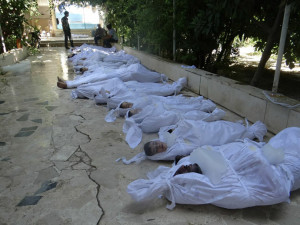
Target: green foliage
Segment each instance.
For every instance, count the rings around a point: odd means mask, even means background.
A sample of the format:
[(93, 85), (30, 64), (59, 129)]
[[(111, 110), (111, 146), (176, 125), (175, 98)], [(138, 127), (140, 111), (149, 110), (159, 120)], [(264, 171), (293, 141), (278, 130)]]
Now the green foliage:
[(29, 46), (28, 49), (28, 54), (31, 55), (35, 55), (41, 52), (40, 51), (38, 48)]
[(16, 45), (17, 41), (17, 37), (14, 35), (9, 35), (5, 40), (5, 44), (7, 49), (9, 49), (7, 50), (11, 49), (18, 47)]
[[(300, 15), (299, 13), (300, 5), (299, 1), (293, 0), (289, 1), (285, 0), (267, 0), (260, 3), (260, 8), (257, 9), (252, 21), (251, 22), (251, 29), (247, 29), (248, 36), (254, 37), (255, 41), (256, 41), (255, 46), (257, 50), (263, 51), (260, 63), (256, 72), (251, 82), (252, 85), (257, 85), (259, 79), (262, 75), (264, 66), (269, 58), (271, 53), (277, 55), (278, 53), (279, 42), (280, 38), (281, 26), (283, 19), (283, 12), (286, 4), (292, 4), (292, 11), (290, 17), (287, 38), (285, 43), (284, 56), (287, 65), (291, 68), (293, 68), (296, 61), (299, 61), (300, 57), (299, 44), (300, 46), (299, 37), (299, 23)], [(275, 17), (280, 14), (278, 26), (274, 26), (275, 22)]]
[(295, 65), (295, 61), (300, 60), (300, 26), (299, 22), (300, 18), (300, 13), (298, 9), (300, 8), (300, 4), (299, 1), (296, 5), (292, 5), (292, 12), (291, 12), (289, 24), (287, 38), (285, 46), (285, 51), (284, 56), (286, 60), (286, 64), (292, 69)]
[[(124, 37), (125, 44), (152, 53), (168, 58), (172, 58), (173, 46), (173, 22), (175, 23), (176, 35), (176, 60), (179, 62), (192, 65), (193, 64), (200, 68), (215, 71), (220, 67), (228, 66), (234, 59), (232, 56), (232, 49), (236, 49), (246, 40), (252, 44), (255, 44), (256, 50), (263, 51), (266, 45), (270, 31), (274, 23), (278, 9), (284, 4), (293, 2), (293, 8), (290, 19), (288, 36), (284, 55), (287, 63), (292, 68), (296, 60), (300, 58), (300, 45), (299, 41), (300, 19), (300, 5), (299, 1), (293, 0), (267, 0), (263, 1), (257, 0), (176, 0), (175, 11), (175, 22), (173, 19), (173, 0), (91, 0), (87, 1), (77, 0), (71, 0), (72, 3), (83, 4), (88, 3), (94, 5), (101, 5), (105, 10), (107, 14), (106, 22), (111, 23), (118, 33), (120, 37)], [(276, 53), (278, 48), (280, 32), (278, 32), (274, 40), (272, 53)]]
[(172, 11), (169, 10), (172, 3), (169, 1), (152, 0), (154, 1), (144, 1), (144, 5), (140, 6), (136, 12), (136, 24), (135, 28), (136, 32), (140, 39), (140, 48), (146, 50), (152, 53), (157, 53), (165, 57), (170, 58), (170, 48), (172, 48), (172, 35), (168, 35), (172, 33)]
[(7, 50), (11, 49), (16, 47), (16, 39), (24, 39), (23, 33), (24, 33), (25, 26), (29, 26), (27, 22), (29, 18), (37, 13), (37, 0), (0, 0), (0, 23), (5, 42), (7, 46)]

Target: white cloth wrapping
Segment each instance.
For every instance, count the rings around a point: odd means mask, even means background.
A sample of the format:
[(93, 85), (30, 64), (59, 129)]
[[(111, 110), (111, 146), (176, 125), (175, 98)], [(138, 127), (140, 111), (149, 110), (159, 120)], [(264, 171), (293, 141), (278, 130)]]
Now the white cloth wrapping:
[[(126, 88), (126, 87), (123, 81), (118, 78), (112, 78), (110, 79), (92, 83), (84, 84), (79, 86), (71, 92), (71, 96), (73, 99), (80, 98), (86, 98), (93, 99), (96, 97), (95, 96), (99, 95), (99, 91), (102, 89), (107, 93), (109, 93), (113, 91), (115, 89), (122, 89)], [(106, 103), (106, 102), (105, 98), (101, 103), (102, 104)]]
[(261, 142), (264, 136), (267, 132), (266, 126), (262, 122), (258, 121), (249, 127), (247, 123), (245, 126), (239, 122), (221, 121), (207, 122), (203, 121), (185, 120), (181, 120), (178, 124), (171, 126), (166, 127), (162, 127), (159, 132), (160, 141), (164, 142), (163, 138), (164, 136), (163, 134), (171, 129), (175, 130), (171, 133), (179, 139), (181, 139), (186, 143), (192, 143), (198, 146), (209, 145), (220, 145), (232, 142), (236, 140), (241, 139), (247, 138), (251, 139), (258, 138)]
[(182, 89), (184, 87), (187, 85), (187, 80), (184, 76), (184, 78), (180, 78), (176, 81), (171, 83), (166, 83), (141, 82), (143, 83), (137, 81), (137, 79), (130, 81), (126, 82), (125, 84), (130, 91), (134, 91), (136, 93), (144, 93), (148, 95), (166, 96), (174, 94), (178, 94)]
[[(136, 114), (131, 117), (138, 123), (139, 123), (148, 117), (158, 116), (163, 114), (164, 112), (171, 111), (178, 113), (178, 115), (182, 114), (196, 110), (204, 112), (210, 112), (214, 110), (216, 106), (212, 101), (208, 100), (204, 100), (202, 96), (196, 97), (185, 97), (181, 95), (171, 96), (166, 97), (156, 96), (150, 96), (139, 99), (139, 98), (135, 99), (132, 109), (141, 109), (140, 113)], [(146, 102), (143, 104), (140, 102)]]
[[(96, 74), (107, 74), (115, 72), (116, 70), (128, 67), (130, 65), (125, 65), (121, 63), (112, 63), (114, 64), (109, 63), (105, 63), (101, 62), (102, 63), (94, 63), (88, 66), (83, 64), (81, 65), (73, 66), (75, 73), (77, 73), (80, 75), (76, 75), (74, 79), (81, 79), (81, 78)], [(82, 67), (89, 69), (83, 73), (79, 70), (82, 68), (84, 68)]]
[[(122, 82), (119, 78), (113, 78), (101, 81), (87, 84), (79, 85), (74, 91), (73, 89), (71, 94), (73, 98), (84, 98), (95, 99), (96, 104), (102, 104), (108, 102), (106, 101), (112, 102), (111, 98), (114, 98), (113, 104), (109, 103), (108, 109), (120, 102), (120, 98), (124, 99), (127, 96), (128, 100), (137, 98), (137, 95), (150, 95), (154, 94), (163, 96), (168, 95), (175, 94), (181, 90), (186, 83), (186, 79), (182, 78), (177, 81), (170, 84), (165, 82), (163, 83), (151, 83), (149, 82), (143, 83), (135, 81)], [(99, 91), (103, 88), (105, 91), (104, 97)]]
[[(211, 122), (188, 120), (182, 120), (175, 125), (162, 127), (159, 132), (159, 140), (169, 145), (165, 152), (158, 153), (152, 156), (146, 156), (144, 152), (139, 153), (131, 159), (127, 160), (122, 158), (123, 163), (127, 164), (135, 162), (138, 163), (147, 158), (151, 160), (174, 160), (177, 155), (189, 155), (195, 148), (207, 145), (217, 146), (229, 143), (246, 138), (253, 139), (258, 138), (261, 142), (267, 131), (266, 126), (262, 122), (258, 121), (249, 127), (237, 122), (237, 123), (226, 121), (215, 121)], [(174, 131), (170, 134), (167, 130), (174, 129)], [(170, 143), (170, 139), (174, 141)]]
[[(214, 121), (222, 119), (226, 113), (220, 109), (215, 109), (212, 113), (208, 113), (195, 110), (190, 112), (181, 114), (177, 112), (171, 111), (165, 111), (161, 114), (154, 113), (151, 115), (140, 120), (140, 118), (126, 118), (123, 127), (123, 132), (126, 133), (126, 141), (131, 148), (134, 148), (140, 143), (141, 139), (137, 142), (136, 135), (135, 134), (140, 132), (149, 133), (154, 133), (158, 132), (161, 127), (165, 126), (169, 126), (175, 124), (180, 120), (191, 119), (207, 121)], [(144, 110), (149, 109), (148, 113), (151, 112), (148, 106)], [(188, 116), (192, 113), (192, 117)]]
[(143, 83), (132, 81), (125, 82), (126, 90), (117, 89), (109, 94), (105, 93), (104, 95), (99, 95), (95, 97), (95, 101), (98, 105), (99, 99), (101, 102), (103, 98), (107, 98), (107, 105), (109, 109), (112, 109), (106, 117), (106, 122), (113, 122), (117, 116), (124, 116), (129, 109), (121, 109), (120, 106), (122, 102), (129, 102), (133, 103), (133, 109), (136, 108), (143, 109), (146, 105), (150, 105), (153, 101), (161, 101), (165, 99), (154, 96), (168, 96), (173, 94), (175, 95), (180, 92), (183, 87), (185, 86), (187, 81), (186, 78), (181, 78), (176, 81), (172, 83), (148, 83), (150, 82)]
[(70, 61), (75, 65), (78, 63), (76, 62), (83, 58), (87, 58), (97, 55), (97, 57), (100, 57), (101, 54), (101, 56), (100, 60), (102, 61), (103, 58), (110, 54), (112, 54), (114, 53), (108, 50), (110, 49), (100, 48), (94, 48), (97, 46), (86, 45), (88, 44), (84, 44), (82, 45), (77, 47), (71, 52), (76, 55), (72, 56), (74, 57), (69, 58), (69, 62)]
[[(110, 99), (107, 95), (108, 99), (107, 100), (107, 105), (108, 109), (111, 109), (105, 118), (106, 122), (112, 122), (116, 120), (116, 117), (124, 117), (130, 109), (141, 109), (147, 106), (148, 105), (152, 104), (153, 98), (157, 97), (152, 95), (147, 95), (144, 93), (135, 93), (131, 91), (130, 91), (123, 95), (124, 96), (118, 95), (113, 96)], [(129, 102), (133, 104), (133, 107), (129, 108), (121, 108), (121, 104), (125, 102)], [(98, 96), (96, 96), (98, 102)], [(127, 98), (126, 99), (126, 100), (123, 99)]]
[[(128, 65), (134, 62), (139, 63), (138, 59), (132, 56), (128, 55), (123, 52), (118, 52), (116, 53), (103, 48), (97, 48), (86, 45), (83, 45), (78, 48), (76, 48), (73, 52), (76, 54), (68, 60), (73, 64), (75, 71), (79, 70), (82, 66), (88, 68), (89, 72), (93, 71), (100, 68), (112, 69), (116, 69), (122, 66), (127, 64)], [(110, 61), (104, 61), (105, 57), (110, 58), (115, 54), (120, 55), (118, 56), (123, 55), (124, 59), (126, 56), (128, 60), (129, 61), (124, 63), (123, 61), (117, 62), (112, 60)]]
[(272, 147), (276, 148), (280, 148), (284, 150), (284, 160), (282, 164), (281, 162), (281, 165), (285, 165), (293, 175), (294, 179), (294, 183), (292, 189), (293, 190), (299, 189), (300, 187), (300, 133), (300, 128), (298, 127), (290, 127), (292, 128), (287, 128), (278, 133), (277, 135), (270, 139), (269, 143)]
[(90, 83), (97, 82), (117, 77), (123, 81), (135, 80), (141, 82), (160, 82), (166, 79), (165, 75), (154, 72), (147, 69), (142, 65), (138, 63), (134, 64), (132, 64), (127, 67), (121, 68), (114, 70), (109, 73), (99, 73), (95, 72), (87, 76), (78, 77), (78, 78), (70, 81), (66, 81), (67, 87), (68, 88), (74, 88), (80, 85)]
[(104, 52), (100, 51), (91, 50), (87, 51), (83, 51), (78, 53), (71, 58), (69, 58), (69, 62), (70, 60), (74, 66), (79, 65), (83, 66), (88, 67), (94, 64), (96, 64), (98, 67), (102, 63), (104, 58), (108, 56), (108, 54)]
[[(148, 179), (142, 179), (136, 180), (129, 184), (127, 190), (134, 200), (139, 201), (151, 200), (162, 195), (172, 202), (166, 207), (173, 210), (175, 203), (184, 204), (213, 204), (217, 206), (230, 209), (243, 208), (261, 205), (270, 205), (282, 202), (289, 202), (289, 195), (291, 190), (295, 190), (299, 188), (300, 174), (300, 128), (287, 128), (271, 139), (268, 143), (277, 148), (283, 148), (285, 158), (283, 162), (276, 165), (270, 164), (261, 152), (262, 143), (258, 143), (245, 139), (244, 141), (236, 142), (216, 147), (204, 146), (212, 151), (216, 151), (222, 154), (227, 164), (226, 172), (222, 174), (221, 179), (218, 183), (213, 184), (209, 178), (204, 174), (192, 173), (181, 174), (173, 177), (174, 174), (181, 165), (186, 165), (190, 164), (190, 156), (181, 159), (177, 165), (171, 168), (159, 166), (155, 171), (148, 174)], [(214, 170), (213, 163), (209, 169)]]
[(89, 69), (82, 75), (77, 77), (72, 81), (66, 81), (68, 88), (78, 87), (80, 84), (84, 84), (103, 80), (115, 77), (118, 77), (124, 81), (131, 80), (136, 80), (142, 82), (158, 82), (162, 80), (167, 80), (166, 76), (149, 70), (142, 66), (137, 58), (131, 55), (126, 54), (123, 50), (116, 52), (99, 47), (84, 44), (74, 51), (78, 53), (69, 59), (73, 64), (75, 70), (79, 70), (80, 68), (85, 67)]
[[(127, 90), (117, 90), (109, 95), (106, 95), (107, 99), (107, 105), (109, 109), (116, 109), (121, 103), (125, 101), (127, 102), (131, 102), (135, 105), (138, 101), (140, 103), (144, 101), (149, 101), (150, 98), (152, 102), (156, 95), (157, 97), (162, 96), (166, 96), (174, 94), (176, 95), (185, 85), (186, 83), (185, 84), (186, 79), (184, 78), (180, 78), (180, 79), (170, 84), (171, 83), (158, 83), (156, 84), (152, 83), (138, 84), (138, 85), (137, 89), (131, 89), (131, 91)], [(99, 97), (101, 98), (105, 96), (102, 93), (102, 96), (100, 96), (96, 96), (95, 98), (96, 104), (97, 102)], [(147, 86), (149, 88), (144, 88)], [(128, 83), (132, 83), (130, 82), (125, 82)], [(141, 87), (142, 85), (142, 88), (138, 88)], [(160, 98), (158, 101), (161, 100)]]
[[(216, 110), (210, 114), (198, 113), (201, 111), (211, 111), (215, 109), (216, 105), (209, 100), (205, 100), (201, 98), (197, 101), (194, 100), (198, 98), (185, 98), (181, 96), (171, 96), (167, 98), (153, 98), (152, 104), (147, 105), (138, 113), (129, 118), (127, 115), (123, 127), (123, 132), (127, 133), (126, 140), (130, 147), (134, 148), (140, 143), (141, 139), (140, 138), (139, 142), (135, 135), (142, 132), (147, 133), (151, 133), (158, 132), (161, 127), (169, 126), (175, 124), (182, 119), (189, 118), (189, 114), (194, 119), (200, 120), (205, 119), (211, 120), (215, 119), (217, 120), (222, 118), (226, 113), (222, 110)], [(194, 113), (190, 112), (194, 111)]]
[[(131, 55), (127, 54), (123, 50), (116, 52), (116, 49), (114, 48), (107, 49), (102, 47), (84, 44), (81, 46), (76, 48), (74, 52), (76, 54), (71, 58), (68, 60), (72, 62), (74, 66), (79, 65), (81, 65), (89, 68), (90, 70), (90, 66), (94, 65), (107, 67), (108, 66), (116, 68), (122, 65), (126, 64), (139, 63), (140, 61), (135, 57)], [(85, 60), (82, 59), (85, 58)]]

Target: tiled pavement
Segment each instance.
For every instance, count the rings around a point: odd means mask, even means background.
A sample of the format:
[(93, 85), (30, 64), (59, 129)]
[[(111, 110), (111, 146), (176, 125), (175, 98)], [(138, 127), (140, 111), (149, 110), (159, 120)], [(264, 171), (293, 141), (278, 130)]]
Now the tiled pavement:
[[(164, 199), (158, 199), (150, 203), (136, 203), (132, 201), (126, 192), (127, 185), (133, 180), (145, 177), (146, 173), (154, 169), (160, 164), (171, 165), (167, 163), (145, 161), (137, 165), (125, 165), (114, 161), (121, 156), (131, 157), (141, 150), (142, 143), (136, 149), (132, 150), (127, 146), (122, 129), (122, 119), (120, 118), (114, 123), (107, 123), (103, 120), (107, 112), (105, 106), (97, 106), (90, 100), (71, 100), (70, 95), (70, 90), (61, 90), (56, 87), (56, 77), (60, 76), (66, 79), (72, 79), (73, 74), (72, 69), (67, 62), (67, 52), (62, 48), (42, 48), (41, 54), (30, 57), (18, 64), (21, 69), (0, 76), (0, 225), (9, 224), (19, 225), (30, 224), (76, 224), (80, 225), (95, 224), (204, 224), (212, 225), (223, 224), (266, 224), (271, 225), (284, 224), (288, 225), (300, 224), (300, 191), (292, 192), (290, 203), (236, 210), (228, 210), (209, 205), (196, 206), (186, 205), (177, 205), (173, 211), (169, 211), (165, 207), (168, 202)], [(236, 115), (228, 113), (227, 120), (238, 120)], [(152, 139), (156, 135), (145, 135), (143, 142)]]

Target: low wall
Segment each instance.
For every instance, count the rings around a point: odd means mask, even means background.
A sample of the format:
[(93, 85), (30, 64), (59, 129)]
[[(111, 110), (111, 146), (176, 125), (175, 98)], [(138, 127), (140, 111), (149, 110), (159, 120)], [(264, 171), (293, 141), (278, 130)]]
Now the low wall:
[(18, 49), (13, 49), (8, 52), (4, 53), (0, 55), (0, 67), (5, 66), (13, 64), (24, 59), (28, 56), (28, 52), (27, 48), (22, 48)]
[[(176, 80), (181, 77), (187, 77), (188, 81), (188, 88), (195, 93), (203, 96), (226, 108), (242, 117), (246, 118), (252, 122), (259, 120), (265, 123), (270, 132), (277, 133), (287, 127), (295, 126), (300, 127), (300, 107), (294, 109), (290, 109), (271, 102), (265, 97), (261, 89), (248, 85), (240, 85), (237, 81), (223, 77), (217, 75), (200, 69), (188, 69), (182, 68), (180, 64), (165, 60), (160, 57), (138, 51), (128, 47), (122, 47), (116, 43), (115, 48), (125, 50), (125, 52), (140, 59), (141, 63), (148, 68), (164, 74), (172, 80)], [(296, 101), (290, 99), (292, 103)]]
[[(72, 28), (71, 33), (74, 34), (89, 35), (91, 38), (92, 30), (94, 29), (73, 29)], [(63, 30), (59, 29), (57, 29), (54, 31), (55, 37), (63, 37), (64, 35)]]

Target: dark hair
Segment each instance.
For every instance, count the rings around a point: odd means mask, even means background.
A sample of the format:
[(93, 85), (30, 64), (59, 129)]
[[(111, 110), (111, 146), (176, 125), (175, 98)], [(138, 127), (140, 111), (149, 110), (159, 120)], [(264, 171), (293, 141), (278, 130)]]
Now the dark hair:
[(170, 129), (166, 132), (171, 133), (173, 132), (173, 129)]
[(202, 174), (202, 171), (199, 165), (195, 163), (195, 164), (192, 165), (195, 166), (194, 169), (196, 166), (196, 171), (193, 172), (197, 173)]
[[(198, 164), (194, 163), (195, 164), (183, 165), (177, 169), (177, 170), (174, 174), (173, 176), (180, 175), (178, 174), (183, 174), (192, 172), (202, 174), (201, 168), (200, 168)], [(190, 166), (191, 166), (191, 171), (188, 171)]]
[(174, 162), (175, 162), (175, 164), (176, 166), (179, 161), (181, 159), (185, 157), (184, 155), (176, 155)]
[(70, 13), (67, 11), (64, 12), (65, 15)]
[(128, 113), (128, 117), (130, 117), (134, 115), (129, 109)]
[(107, 24), (106, 28), (107, 27), (109, 29), (113, 28), (112, 27), (112, 25), (111, 24)]
[(147, 142), (144, 146), (144, 151), (147, 156), (151, 156), (155, 154), (152, 150), (151, 146), (150, 148), (151, 141), (149, 142)]

